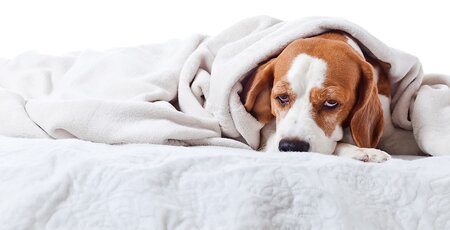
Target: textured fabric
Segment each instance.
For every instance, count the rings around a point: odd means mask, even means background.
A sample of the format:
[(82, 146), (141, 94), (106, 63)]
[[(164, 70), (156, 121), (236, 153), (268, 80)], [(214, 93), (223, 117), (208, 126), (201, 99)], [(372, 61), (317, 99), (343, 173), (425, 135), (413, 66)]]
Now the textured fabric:
[[(450, 129), (449, 101), (439, 101), (442, 95), (449, 95), (448, 77), (441, 75), (438, 89), (431, 85), (419, 91), (423, 80), (422, 67), (417, 58), (406, 53), (390, 48), (357, 25), (339, 18), (310, 18), (285, 22), (269, 17), (257, 17), (241, 21), (215, 36), (210, 37), (198, 35), (182, 40), (173, 40), (163, 44), (117, 49), (100, 52), (89, 51), (58, 57), (27, 53), (9, 61), (0, 61), (0, 134), (18, 137), (43, 137), (64, 138), (71, 137), (103, 143), (157, 143), (185, 145), (220, 145), (256, 149), (259, 145), (259, 132), (263, 125), (254, 119), (245, 109), (238, 94), (242, 89), (241, 81), (260, 63), (277, 54), (288, 44), (296, 39), (315, 35), (330, 30), (342, 30), (353, 36), (363, 47), (363, 51), (391, 65), (389, 74), (393, 86), (392, 119), (397, 126), (410, 130), (414, 127), (420, 127), (424, 132), (415, 133), (419, 142), (433, 139), (433, 148), (426, 143), (419, 143), (422, 149), (433, 155), (449, 154), (450, 145), (444, 144), (442, 136), (447, 137)], [(427, 117), (429, 106), (444, 123)], [(420, 103), (413, 104), (415, 96), (420, 99)], [(447, 109), (440, 109), (435, 106), (442, 106)]]
[(2, 230), (59, 229), (216, 229), (424, 229), (450, 229), (450, 156), (432, 157), (409, 161), (393, 159), (381, 164), (360, 162), (347, 158), (311, 153), (264, 153), (248, 150), (213, 146), (185, 147), (142, 144), (120, 145), (109, 145), (75, 140), (18, 139), (0, 137), (0, 225)]

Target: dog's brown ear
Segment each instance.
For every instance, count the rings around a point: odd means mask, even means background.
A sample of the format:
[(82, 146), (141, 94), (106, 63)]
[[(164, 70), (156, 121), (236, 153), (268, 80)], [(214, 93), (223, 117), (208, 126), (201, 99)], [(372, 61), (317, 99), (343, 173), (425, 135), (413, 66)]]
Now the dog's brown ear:
[(274, 58), (261, 65), (260, 65), (252, 75), (248, 81), (244, 88), (243, 94), (244, 98), (244, 105), (247, 111), (253, 115), (260, 122), (265, 124), (269, 122), (274, 117), (271, 112), (271, 92), (274, 79), (274, 64), (276, 59)]
[(358, 98), (351, 114), (350, 128), (353, 139), (358, 147), (372, 148), (377, 146), (380, 140), (384, 127), (383, 112), (381, 103), (378, 97), (378, 92), (376, 87), (376, 83), (374, 79), (374, 71), (372, 66), (366, 61), (361, 59), (361, 71), (362, 73), (359, 81), (358, 90)]

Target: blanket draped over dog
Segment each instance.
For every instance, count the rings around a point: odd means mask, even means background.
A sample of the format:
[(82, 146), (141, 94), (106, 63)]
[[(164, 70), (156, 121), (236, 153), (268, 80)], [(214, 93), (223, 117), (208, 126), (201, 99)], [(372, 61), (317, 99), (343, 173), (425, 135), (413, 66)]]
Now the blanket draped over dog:
[(259, 64), (281, 52), (283, 48), (295, 39), (312, 36), (331, 30), (345, 31), (356, 39), (367, 54), (391, 65), (389, 75), (393, 89), (391, 109), (394, 124), (404, 129), (414, 130), (415, 138), (422, 150), (433, 155), (450, 154), (450, 146), (446, 143), (450, 138), (450, 77), (441, 75), (424, 76), (419, 60), (415, 57), (387, 46), (359, 26), (340, 18), (310, 18), (294, 21), (285, 22), (269, 17), (256, 17), (241, 21), (215, 36), (195, 35), (183, 40), (172, 40), (165, 43), (104, 51), (86, 51), (63, 56), (50, 56), (33, 53), (26, 53), (11, 60), (0, 60), (0, 134), (14, 137), (59, 138), (73, 138), (106, 143), (164, 143), (190, 145), (216, 145), (257, 148), (259, 144), (259, 132), (263, 125), (246, 112), (239, 95), (242, 88), (241, 81)]

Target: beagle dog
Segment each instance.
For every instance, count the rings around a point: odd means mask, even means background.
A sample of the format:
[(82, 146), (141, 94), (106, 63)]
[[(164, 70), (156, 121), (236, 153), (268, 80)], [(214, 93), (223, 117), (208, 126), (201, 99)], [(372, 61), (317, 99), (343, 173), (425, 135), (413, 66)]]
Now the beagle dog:
[(420, 150), (414, 140), (412, 132), (398, 129), (391, 122), (390, 102), (391, 85), (387, 75), (390, 65), (364, 55), (357, 42), (344, 32), (332, 31), (314, 37), (297, 39), (288, 45), (277, 57), (273, 58), (261, 65), (250, 75), (244, 86), (242, 96), (245, 109), (266, 126), (261, 130), (261, 149), (268, 151), (295, 151), (304, 152), (308, 151), (349, 157), (366, 162), (382, 162), (391, 158), (386, 151), (392, 154), (419, 154)]

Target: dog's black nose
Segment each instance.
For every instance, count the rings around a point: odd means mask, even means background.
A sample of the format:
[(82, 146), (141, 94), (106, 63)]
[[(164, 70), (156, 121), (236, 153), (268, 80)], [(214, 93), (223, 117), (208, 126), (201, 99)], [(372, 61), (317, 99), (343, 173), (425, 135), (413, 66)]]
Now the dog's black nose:
[(292, 139), (281, 139), (279, 143), (279, 150), (283, 152), (293, 151), (306, 152), (309, 150), (310, 146), (308, 142)]

